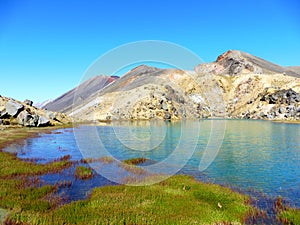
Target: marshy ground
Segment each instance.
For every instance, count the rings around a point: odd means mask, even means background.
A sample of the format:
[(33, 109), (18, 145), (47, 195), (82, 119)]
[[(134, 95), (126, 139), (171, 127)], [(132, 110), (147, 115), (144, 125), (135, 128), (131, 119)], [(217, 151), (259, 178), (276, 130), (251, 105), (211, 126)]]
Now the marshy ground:
[[(189, 176), (177, 175), (154, 185), (140, 186), (133, 186), (123, 185), (95, 188), (92, 193), (87, 199), (64, 204), (63, 200), (52, 194), (58, 191), (59, 185), (45, 185), (39, 180), (38, 175), (50, 173), (57, 173), (73, 165), (67, 156), (47, 164), (38, 164), (20, 160), (15, 155), (0, 151), (0, 216), (2, 223), (7, 224), (235, 224), (252, 223), (257, 215), (262, 214), (250, 205), (250, 198), (218, 185), (202, 183)], [(32, 136), (40, 132), (44, 132), (48, 130), (29, 129), (21, 128), (19, 129), (6, 129), (1, 131), (0, 140), (1, 148), (8, 143)], [(276, 206), (278, 220), (286, 224), (300, 224), (300, 211), (295, 209), (289, 209), (283, 206), (281, 201), (277, 201)], [(81, 179), (86, 179), (92, 176), (92, 170), (86, 167), (77, 166), (77, 176)], [(131, 167), (146, 160), (141, 158), (125, 160), (123, 164)]]

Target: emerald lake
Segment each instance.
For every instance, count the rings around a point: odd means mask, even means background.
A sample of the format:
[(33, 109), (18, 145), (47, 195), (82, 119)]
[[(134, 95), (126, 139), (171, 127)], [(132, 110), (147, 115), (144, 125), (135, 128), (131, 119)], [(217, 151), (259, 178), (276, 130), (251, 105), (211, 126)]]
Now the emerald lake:
[[(57, 130), (28, 139), (20, 143), (7, 146), (4, 151), (17, 153), (18, 157), (25, 159), (34, 159), (39, 163), (49, 162), (65, 155), (71, 155), (71, 160), (78, 161), (83, 158), (110, 156), (120, 160), (138, 157), (149, 158), (149, 162), (140, 167), (161, 163), (155, 172), (165, 173), (169, 171), (179, 173), (189, 174), (203, 181), (226, 185), (248, 194), (261, 193), (271, 198), (281, 196), (291, 205), (300, 208), (300, 125), (265, 121), (235, 120), (220, 120), (220, 128), (216, 120), (201, 120), (199, 121), (167, 122), (144, 122), (122, 122), (98, 126), (84, 125), (77, 127)], [(105, 177), (100, 173), (91, 180), (83, 181), (74, 181), (74, 187), (64, 191), (72, 199), (78, 199), (86, 196), (93, 187), (107, 185), (116, 184), (116, 180), (111, 181), (109, 177)], [(214, 148), (215, 157), (205, 170), (199, 169), (199, 165), (204, 156), (208, 143)], [(114, 166), (102, 166), (103, 171), (112, 177), (125, 176)], [(40, 176), (47, 182), (56, 182), (60, 180), (62, 175), (66, 177), (69, 172), (59, 174)], [(165, 160), (172, 154), (176, 155), (170, 160)]]

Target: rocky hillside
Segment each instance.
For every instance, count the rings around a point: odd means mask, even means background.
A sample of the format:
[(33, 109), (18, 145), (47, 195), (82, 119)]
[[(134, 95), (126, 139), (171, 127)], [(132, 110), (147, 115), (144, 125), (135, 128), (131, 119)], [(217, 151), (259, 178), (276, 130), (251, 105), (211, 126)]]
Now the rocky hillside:
[(197, 65), (194, 71), (186, 71), (174, 69), (160, 69), (143, 65), (134, 69), (104, 88), (98, 88), (96, 94), (90, 94), (85, 98), (77, 101), (72, 110), (69, 108), (64, 111), (72, 116), (87, 120), (91, 120), (164, 119), (201, 118), (206, 117), (239, 118), (267, 119), (278, 120), (300, 120), (300, 76), (297, 71), (274, 64), (262, 59), (240, 51), (228, 51), (218, 57), (215, 62)]
[(77, 106), (77, 105), (82, 103), (83, 102), (89, 97), (92, 95), (96, 95), (100, 90), (109, 84), (119, 78), (115, 76), (110, 76), (110, 77), (102, 75), (100, 75), (92, 78), (84, 82), (77, 87), (73, 89), (54, 100), (50, 102), (43, 106), (43, 108), (54, 111), (65, 112), (71, 111), (73, 106)]
[(12, 126), (16, 125), (30, 127), (40, 127), (58, 125), (67, 124), (72, 122), (72, 119), (66, 115), (62, 113), (58, 113), (50, 111), (37, 108), (33, 106), (33, 102), (29, 100), (26, 100), (23, 102), (18, 101), (11, 98), (0, 96), (0, 126)]

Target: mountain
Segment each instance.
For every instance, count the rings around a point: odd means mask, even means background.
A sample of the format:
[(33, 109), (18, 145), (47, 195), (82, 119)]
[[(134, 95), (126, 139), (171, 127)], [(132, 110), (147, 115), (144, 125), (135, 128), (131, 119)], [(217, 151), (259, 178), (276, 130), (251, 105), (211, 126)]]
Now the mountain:
[[(235, 50), (230, 50), (221, 55), (213, 62), (196, 65), (194, 71), (187, 71), (176, 69), (161, 69), (144, 65), (139, 66), (133, 69), (120, 78), (100, 89), (98, 87), (95, 92), (90, 91), (84, 98), (77, 98), (73, 106), (64, 107), (64, 111), (71, 116), (85, 120), (98, 120), (102, 121), (113, 120), (127, 120), (170, 119), (174, 120), (186, 118), (201, 118), (206, 117), (267, 119), (290, 120), (300, 120), (300, 75), (297, 71), (277, 65), (247, 53)], [(85, 93), (95, 81), (90, 79), (84, 86), (79, 86), (78, 89)], [(63, 98), (71, 93), (68, 92)]]
[(300, 73), (300, 66), (289, 66), (291, 67), (286, 67), (287, 69), (296, 73), (299, 75)]
[(77, 87), (71, 90), (54, 100), (44, 105), (43, 108), (54, 111), (63, 112), (67, 112), (72, 110), (73, 109), (71, 108), (76, 106), (92, 95), (94, 95), (98, 93), (101, 89), (117, 79), (119, 78), (115, 76), (110, 76), (110, 77), (102, 75), (100, 75), (92, 78), (84, 82)]
[(42, 102), (35, 103), (32, 105), (38, 108), (42, 108), (48, 104), (49, 103), (53, 101), (52, 99), (47, 99), (49, 100), (46, 100)]
[(286, 68), (272, 63), (260, 58), (247, 53), (235, 50), (231, 50), (219, 56), (215, 62), (208, 64), (208, 68), (211, 70), (207, 71), (206, 66), (200, 65), (198, 69), (198, 72), (211, 72), (215, 74), (220, 74), (239, 75), (244, 72), (244, 73), (267, 74), (277, 73), (280, 74), (285, 74), (291, 76), (300, 77), (300, 71), (295, 71), (291, 68)]

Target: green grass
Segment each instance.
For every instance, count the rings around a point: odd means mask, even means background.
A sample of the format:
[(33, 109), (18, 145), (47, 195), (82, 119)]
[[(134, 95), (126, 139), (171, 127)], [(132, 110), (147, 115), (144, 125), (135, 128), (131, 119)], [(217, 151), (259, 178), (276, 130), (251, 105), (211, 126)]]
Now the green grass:
[(140, 164), (145, 162), (148, 160), (145, 158), (133, 158), (131, 159), (123, 160), (123, 163), (134, 165)]
[[(158, 184), (147, 186), (138, 186), (138, 187), (122, 185), (118, 186), (109, 186), (101, 188), (96, 188), (89, 199), (75, 202), (61, 207), (57, 209), (37, 214), (30, 211), (24, 211), (15, 213), (11, 216), (12, 220), (25, 223), (34, 224), (73, 224), (213, 224), (217, 222), (225, 224), (231, 222), (242, 223), (247, 216), (253, 209), (248, 204), (248, 198), (229, 189), (216, 185), (200, 183), (189, 176), (177, 175)], [(222, 205), (221, 209), (217, 204)]]
[(58, 172), (67, 167), (71, 166), (71, 162), (67, 160), (63, 160), (45, 164), (46, 165), (36, 164), (32, 162), (26, 162), (19, 159), (14, 155), (9, 153), (4, 152), (0, 152), (0, 179), (2, 179), (14, 177), (24, 175), (39, 175), (41, 174)]
[[(57, 190), (57, 186), (41, 186), (39, 179), (35, 176), (50, 173), (56, 173), (72, 165), (72, 164), (67, 157), (57, 161), (43, 165), (38, 164), (31, 162), (26, 162), (19, 159), (13, 154), (0, 151), (0, 224), (10, 213), (14, 213), (22, 211), (29, 211), (35, 213), (39, 213), (44, 212), (56, 206), (58, 202), (56, 198), (51, 198), (50, 195)], [(39, 129), (19, 128), (11, 129), (0, 130), (0, 148), (12, 142), (15, 142), (26, 138), (35, 136), (38, 132), (50, 130), (48, 129)]]
[(90, 179), (94, 176), (93, 171), (90, 167), (80, 166), (76, 166), (75, 175), (75, 177), (83, 180)]
[(298, 209), (289, 208), (279, 213), (278, 218), (285, 224), (296, 225), (300, 224), (300, 210)]

